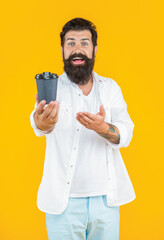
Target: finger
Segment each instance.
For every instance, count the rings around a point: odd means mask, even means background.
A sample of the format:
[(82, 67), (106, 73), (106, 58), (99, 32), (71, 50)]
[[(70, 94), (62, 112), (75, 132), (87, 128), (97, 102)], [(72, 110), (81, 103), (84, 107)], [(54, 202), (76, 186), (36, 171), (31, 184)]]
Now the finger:
[(59, 103), (56, 102), (53, 109), (50, 114), (49, 113), (48, 119), (51, 119), (53, 122), (57, 116), (58, 118), (59, 108)]
[(45, 118), (47, 118), (53, 109), (55, 105), (54, 101), (51, 101), (46, 108), (45, 107), (43, 114), (42, 112), (42, 117)]
[(103, 105), (100, 106), (100, 110), (99, 114), (104, 117), (105, 117), (105, 110), (103, 106)]
[(89, 118), (88, 116), (83, 113), (83, 114), (80, 115), (80, 116), (86, 123), (91, 124), (94, 122), (94, 121)]
[(57, 116), (57, 110), (55, 106), (49, 115), (48, 115), (47, 119), (51, 119), (49, 120), (54, 121)]
[(88, 125), (88, 121), (87, 123), (80, 115), (75, 118), (81, 123), (81, 124), (85, 126)]
[(39, 104), (38, 94), (35, 95), (35, 96), (37, 104)]
[(46, 102), (47, 101), (43, 100), (37, 105), (36, 111), (37, 112), (35, 113), (40, 115), (43, 111), (44, 105), (45, 107)]
[(78, 116), (80, 115), (84, 112), (79, 112), (75, 114)]
[(81, 125), (82, 124), (83, 126), (87, 125), (85, 124), (81, 121), (79, 117), (76, 117), (77, 121), (79, 121)]
[(91, 120), (94, 121), (96, 120), (96, 115), (94, 114), (92, 114), (88, 112), (84, 112), (84, 115)]

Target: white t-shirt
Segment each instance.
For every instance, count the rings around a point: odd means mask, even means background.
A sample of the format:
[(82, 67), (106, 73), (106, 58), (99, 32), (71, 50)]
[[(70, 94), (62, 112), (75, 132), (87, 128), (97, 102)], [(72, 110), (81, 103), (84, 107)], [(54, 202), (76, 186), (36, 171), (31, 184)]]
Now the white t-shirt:
[[(107, 166), (105, 146), (105, 141), (102, 141), (102, 137), (92, 130), (86, 128), (82, 125), (79, 142), (79, 146), (77, 155), (77, 159), (73, 178), (70, 191), (70, 197), (85, 197), (92, 196), (103, 195), (107, 194)], [(97, 90), (95, 82), (94, 83), (91, 91), (88, 96), (83, 95), (83, 112), (89, 112), (93, 114), (98, 113), (101, 105), (102, 104)], [(95, 152), (97, 153), (95, 156)], [(96, 150), (99, 149), (99, 151)]]

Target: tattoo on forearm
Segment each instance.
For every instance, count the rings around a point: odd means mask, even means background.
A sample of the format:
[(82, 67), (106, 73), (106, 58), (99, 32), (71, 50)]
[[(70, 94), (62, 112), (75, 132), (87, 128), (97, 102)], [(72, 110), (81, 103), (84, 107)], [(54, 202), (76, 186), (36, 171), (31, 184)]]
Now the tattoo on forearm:
[(109, 127), (108, 131), (107, 132), (107, 133), (102, 132), (98, 132), (99, 136), (100, 135), (109, 141), (113, 143), (118, 144), (120, 141), (120, 136), (118, 128), (113, 125), (108, 123)]

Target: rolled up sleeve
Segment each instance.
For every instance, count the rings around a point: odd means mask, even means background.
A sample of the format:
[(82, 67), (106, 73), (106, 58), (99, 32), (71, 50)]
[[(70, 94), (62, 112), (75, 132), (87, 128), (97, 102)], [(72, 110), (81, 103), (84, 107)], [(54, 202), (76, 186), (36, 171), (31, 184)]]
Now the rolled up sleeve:
[(109, 142), (112, 148), (117, 150), (122, 147), (127, 147), (130, 143), (133, 136), (133, 133), (134, 125), (128, 113), (127, 109), (127, 105), (123, 97), (123, 95), (121, 89), (117, 83), (112, 79), (111, 99), (111, 124), (115, 125), (118, 129), (120, 133), (120, 142), (117, 144), (116, 144)]

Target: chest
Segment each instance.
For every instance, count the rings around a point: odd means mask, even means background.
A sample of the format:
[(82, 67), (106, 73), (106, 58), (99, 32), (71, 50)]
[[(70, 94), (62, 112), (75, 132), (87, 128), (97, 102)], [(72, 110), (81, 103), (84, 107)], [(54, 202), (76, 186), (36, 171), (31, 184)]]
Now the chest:
[(82, 90), (74, 86), (66, 85), (65, 86), (59, 85), (59, 88), (57, 94), (57, 99), (60, 103), (60, 105), (58, 125), (62, 127), (62, 128), (67, 127), (67, 128), (72, 124), (76, 124), (76, 114), (79, 112), (83, 112), (85, 111), (94, 114), (98, 113), (100, 108), (100, 105), (103, 105), (105, 109), (106, 114), (105, 119), (108, 122), (112, 121), (111, 120), (111, 114), (109, 102), (107, 103), (106, 99), (103, 100), (103, 97), (100, 96), (105, 93), (100, 94), (99, 90), (95, 85), (92, 89), (89, 94), (89, 95), (85, 96), (82, 91)]

